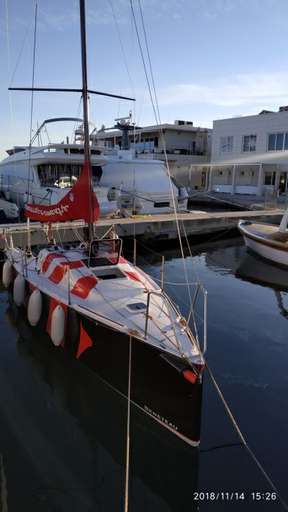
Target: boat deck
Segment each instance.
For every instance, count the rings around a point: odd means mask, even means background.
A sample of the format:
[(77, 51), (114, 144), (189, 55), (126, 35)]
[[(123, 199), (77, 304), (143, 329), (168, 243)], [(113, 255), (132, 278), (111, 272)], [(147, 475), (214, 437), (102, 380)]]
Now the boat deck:
[[(121, 257), (118, 263), (104, 266), (91, 267), (86, 265), (83, 250), (53, 250), (43, 249), (37, 258), (32, 257), (27, 265), (27, 269), (24, 274), (31, 285), (61, 303), (68, 305), (82, 315), (146, 342), (155, 347), (172, 355), (198, 363), (202, 362), (197, 343), (188, 326), (168, 298), (154, 282), (150, 277)], [(15, 248), (12, 254), (15, 268), (21, 273), (23, 268), (23, 258), (22, 251)]]

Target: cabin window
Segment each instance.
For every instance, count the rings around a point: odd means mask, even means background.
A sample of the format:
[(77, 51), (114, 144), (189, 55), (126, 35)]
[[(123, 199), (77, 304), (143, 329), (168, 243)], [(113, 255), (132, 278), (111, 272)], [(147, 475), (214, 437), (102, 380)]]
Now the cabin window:
[(74, 185), (78, 178), (81, 172), (82, 165), (76, 164), (62, 164), (54, 163), (46, 164), (47, 163), (38, 165), (38, 174), (41, 186), (46, 186), (64, 188), (70, 187)]
[(155, 202), (154, 204), (154, 208), (163, 208), (167, 207), (166, 208), (170, 206), (170, 203), (168, 202)]
[(84, 148), (70, 148), (70, 153), (73, 154), (84, 154)]

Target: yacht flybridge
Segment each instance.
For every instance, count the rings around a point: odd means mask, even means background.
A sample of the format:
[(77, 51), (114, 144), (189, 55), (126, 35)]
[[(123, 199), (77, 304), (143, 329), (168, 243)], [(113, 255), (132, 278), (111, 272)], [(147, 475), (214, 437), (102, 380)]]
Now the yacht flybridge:
[[(28, 320), (32, 326), (46, 331), (57, 350), (66, 349), (74, 356), (83, 360), (91, 354), (95, 371), (117, 392), (124, 398), (128, 397), (129, 402), (191, 445), (199, 445), (202, 390), (202, 377), (204, 362), (197, 333), (192, 333), (187, 322), (163, 290), (147, 275), (135, 265), (124, 259), (121, 253), (122, 244), (111, 228), (104, 238), (95, 238), (95, 229), (99, 215), (99, 204), (93, 188), (92, 177), (93, 160), (91, 154), (88, 125), (85, 14), (85, 1), (80, 0), (80, 12), (82, 55), (82, 86), (84, 129), (84, 163), (77, 181), (56, 204), (48, 205), (30, 202), (25, 207), (26, 216), (30, 219), (48, 223), (81, 219), (87, 224), (86, 235), (80, 245), (55, 246), (52, 241), (39, 251), (33, 251), (27, 225), (27, 249), (14, 247), (13, 236), (6, 236), (6, 259), (3, 269), (3, 282), (6, 287), (12, 287), (14, 301), (18, 307), (26, 307)], [(198, 290), (197, 288), (191, 307), (192, 313)]]

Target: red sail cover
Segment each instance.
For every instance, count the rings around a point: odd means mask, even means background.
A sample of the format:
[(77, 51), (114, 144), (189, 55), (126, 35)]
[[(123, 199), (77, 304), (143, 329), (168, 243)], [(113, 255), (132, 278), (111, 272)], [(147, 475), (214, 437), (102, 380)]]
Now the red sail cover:
[[(96, 221), (99, 216), (99, 204), (96, 196), (94, 192), (92, 194), (92, 200), (89, 202), (89, 178), (89, 163), (85, 162), (80, 176), (76, 183), (58, 203), (48, 206), (40, 204), (27, 204), (25, 207), (25, 215), (31, 219), (42, 222), (56, 222), (77, 220), (82, 219), (86, 222)], [(90, 204), (91, 203), (92, 212), (90, 215)]]

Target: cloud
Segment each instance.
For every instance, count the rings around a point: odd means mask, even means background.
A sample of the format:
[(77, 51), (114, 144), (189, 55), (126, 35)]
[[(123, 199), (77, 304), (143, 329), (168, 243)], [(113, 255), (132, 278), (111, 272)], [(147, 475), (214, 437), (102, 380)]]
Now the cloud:
[[(78, 2), (73, 1), (69, 9), (65, 9), (58, 4), (56, 7), (46, 4), (44, 8), (39, 9), (39, 25), (42, 30), (54, 30), (63, 31), (72, 26), (79, 26), (79, 9)], [(113, 18), (113, 14), (111, 6), (115, 9), (115, 0), (107, 0), (109, 1), (99, 3), (91, 2), (86, 6), (86, 19), (88, 25), (108, 25), (114, 23)], [(127, 12), (127, 8), (128, 4), (126, 0), (117, 0), (116, 4), (117, 6), (117, 22), (120, 24), (128, 23), (129, 19)]]
[(261, 107), (266, 108), (280, 104), (284, 104), (288, 103), (288, 73), (255, 74), (240, 74), (233, 76), (213, 78), (210, 82), (194, 83), (179, 83), (172, 86), (160, 88), (158, 91), (159, 102), (161, 106), (180, 106), (200, 104), (211, 105), (221, 107)]

